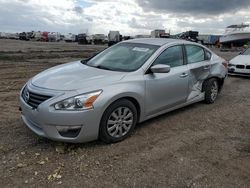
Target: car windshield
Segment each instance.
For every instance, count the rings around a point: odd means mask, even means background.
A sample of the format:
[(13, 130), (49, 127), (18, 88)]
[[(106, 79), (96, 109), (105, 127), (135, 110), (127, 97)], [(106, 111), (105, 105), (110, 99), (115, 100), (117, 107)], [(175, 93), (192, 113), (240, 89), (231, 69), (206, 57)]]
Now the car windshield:
[(114, 71), (129, 72), (137, 70), (140, 67), (146, 62), (149, 58), (159, 47), (160, 46), (153, 45), (134, 43), (130, 43), (124, 42), (126, 43), (121, 43), (105, 50), (99, 54), (95, 56), (85, 63), (87, 65), (98, 68), (103, 69)]
[(250, 48), (249, 48), (245, 50), (242, 54), (243, 55), (250, 55)]

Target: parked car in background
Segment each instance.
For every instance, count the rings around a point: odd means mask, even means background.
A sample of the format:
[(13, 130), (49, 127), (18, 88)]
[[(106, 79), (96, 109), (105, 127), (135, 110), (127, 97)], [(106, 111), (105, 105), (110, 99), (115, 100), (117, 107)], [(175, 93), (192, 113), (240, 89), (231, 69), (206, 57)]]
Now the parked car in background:
[(34, 31), (30, 31), (32, 32), (26, 32), (27, 39), (29, 40), (33, 38), (34, 36)]
[(221, 90), (227, 73), (226, 62), (207, 48), (199, 44), (181, 40), (169, 39), (149, 39), (138, 39), (123, 41), (103, 51), (92, 58), (61, 65), (48, 69), (29, 80), (21, 90), (20, 95), (21, 116), (24, 122), (32, 131), (41, 136), (49, 138), (54, 140), (74, 143), (91, 141), (99, 138), (103, 141), (107, 143), (117, 142), (125, 139), (131, 134), (136, 124), (165, 113), (199, 101), (204, 101), (209, 104), (214, 103), (220, 90)]
[(19, 34), (17, 33), (7, 33), (6, 38), (9, 39), (13, 39), (18, 40), (19, 38)]
[(60, 34), (60, 40), (63, 41), (64, 41), (65, 36), (62, 34)]
[(4, 32), (0, 32), (0, 39), (5, 39), (6, 37), (6, 33)]
[(105, 44), (106, 40), (107, 40), (105, 35), (103, 34), (97, 34), (93, 35), (92, 41), (93, 39), (93, 44)]
[(78, 34), (78, 44), (90, 44), (90, 42), (89, 37), (84, 33), (80, 33), (82, 34)]
[(21, 32), (20, 34), (19, 32), (19, 40), (23, 40), (27, 41), (30, 40), (30, 35), (29, 34), (25, 32)]
[(42, 32), (38, 31), (39, 32), (34, 32), (34, 35), (33, 40), (38, 41), (42, 41)]
[(76, 40), (76, 35), (71, 33), (67, 34), (66, 34), (64, 38), (64, 41), (67, 42), (75, 42)]
[(237, 56), (230, 60), (228, 67), (228, 74), (233, 75), (245, 75), (250, 76), (250, 48), (247, 48), (246, 50), (242, 52)]
[(59, 42), (60, 40), (60, 33), (58, 32), (50, 32), (48, 35), (48, 41), (51, 42)]

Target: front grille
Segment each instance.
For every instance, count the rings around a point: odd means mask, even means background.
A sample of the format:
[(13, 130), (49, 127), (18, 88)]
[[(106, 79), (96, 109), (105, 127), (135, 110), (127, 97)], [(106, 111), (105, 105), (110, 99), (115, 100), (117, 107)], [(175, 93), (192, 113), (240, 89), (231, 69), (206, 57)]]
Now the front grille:
[(43, 102), (47, 100), (53, 96), (51, 96), (39, 94), (32, 92), (27, 89), (27, 85), (23, 90), (22, 95), (23, 100), (30, 106), (35, 109)]
[(245, 67), (245, 65), (236, 65), (236, 68), (240, 69), (244, 69)]
[(247, 64), (246, 69), (250, 69), (250, 65), (248, 65)]

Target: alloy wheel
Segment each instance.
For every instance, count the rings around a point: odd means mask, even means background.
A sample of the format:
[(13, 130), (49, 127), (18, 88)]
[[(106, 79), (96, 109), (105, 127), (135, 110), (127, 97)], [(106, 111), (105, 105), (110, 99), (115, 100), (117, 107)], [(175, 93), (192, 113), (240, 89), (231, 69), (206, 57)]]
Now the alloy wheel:
[(127, 107), (119, 107), (112, 112), (108, 119), (107, 124), (107, 130), (109, 135), (113, 137), (118, 138), (122, 137), (128, 133), (131, 128), (133, 124), (134, 118), (133, 112)]

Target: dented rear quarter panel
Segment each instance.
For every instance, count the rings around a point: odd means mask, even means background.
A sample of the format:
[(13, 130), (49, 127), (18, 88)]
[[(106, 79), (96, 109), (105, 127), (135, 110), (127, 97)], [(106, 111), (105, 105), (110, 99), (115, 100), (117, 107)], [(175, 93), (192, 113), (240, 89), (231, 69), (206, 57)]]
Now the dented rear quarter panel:
[(222, 64), (225, 60), (212, 52), (209, 49), (205, 48), (207, 50), (212, 53), (212, 56), (210, 60), (206, 60), (201, 62), (190, 64), (188, 64), (189, 70), (189, 79), (188, 96), (187, 101), (191, 100), (196, 97), (202, 93), (202, 87), (205, 81), (211, 78), (218, 78), (223, 79), (227, 76), (227, 71), (226, 67)]

